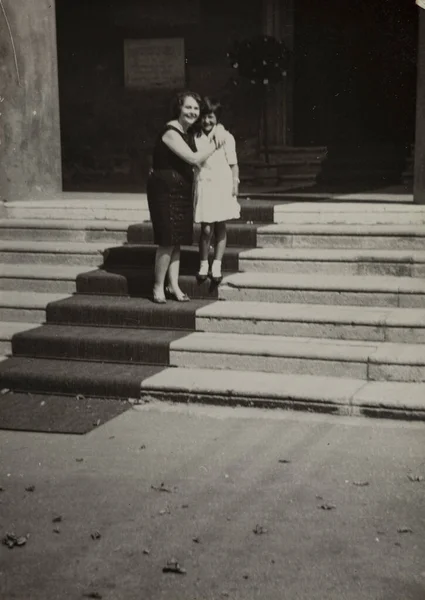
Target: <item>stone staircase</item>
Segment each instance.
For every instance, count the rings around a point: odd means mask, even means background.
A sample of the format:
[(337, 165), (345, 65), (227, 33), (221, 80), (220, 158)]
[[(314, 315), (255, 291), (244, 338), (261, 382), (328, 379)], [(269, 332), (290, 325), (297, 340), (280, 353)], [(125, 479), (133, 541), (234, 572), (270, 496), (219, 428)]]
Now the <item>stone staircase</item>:
[(353, 195), (331, 196), (287, 193), (242, 197), (242, 220), (228, 224), (229, 243), (224, 261), (225, 279), (219, 288), (197, 283), (194, 274), (198, 265), (197, 247), (183, 248), (181, 286), (194, 300), (186, 304), (170, 301), (165, 305), (154, 305), (148, 298), (151, 289), (154, 249), (146, 199), (141, 195), (66, 195), (56, 200), (5, 203), (6, 218), (0, 221), (0, 375), (1, 388), (24, 392), (124, 397), (138, 401), (148, 398), (287, 407), (344, 414), (359, 414), (424, 419), (425, 407), (425, 207), (412, 205), (410, 196)]
[(242, 185), (279, 186), (280, 189), (307, 188), (315, 185), (327, 153), (327, 147), (306, 147), (276, 146), (272, 145), (269, 150), (269, 164), (265, 163), (264, 149), (262, 149), (261, 157), (257, 159), (252, 158), (240, 160), (240, 177)]

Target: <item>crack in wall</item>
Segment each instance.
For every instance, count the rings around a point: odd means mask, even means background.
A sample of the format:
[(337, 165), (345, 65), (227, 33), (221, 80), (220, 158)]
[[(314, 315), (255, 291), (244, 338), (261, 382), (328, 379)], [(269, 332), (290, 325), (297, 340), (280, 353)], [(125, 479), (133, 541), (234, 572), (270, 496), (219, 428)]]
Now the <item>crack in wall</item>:
[(7, 26), (12, 47), (17, 78), (18, 86), (21, 86), (21, 81), (18, 62), (16, 49), (13, 35), (9, 20), (7, 14), (3, 1), (4, 0), (0, 0), (0, 7)]

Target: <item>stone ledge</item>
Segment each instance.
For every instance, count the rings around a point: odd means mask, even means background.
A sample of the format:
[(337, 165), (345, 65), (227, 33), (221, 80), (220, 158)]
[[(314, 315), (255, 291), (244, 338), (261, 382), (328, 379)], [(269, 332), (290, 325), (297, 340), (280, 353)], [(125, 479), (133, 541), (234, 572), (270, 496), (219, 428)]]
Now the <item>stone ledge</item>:
[(344, 379), (328, 377), (285, 375), (247, 372), (220, 372), (218, 378), (217, 371), (210, 369), (190, 369), (170, 368), (144, 380), (141, 385), (141, 401), (151, 398), (168, 401), (250, 406), (324, 412), (339, 415), (352, 415), (425, 421), (425, 383), (376, 382), (366, 382), (354, 379)]

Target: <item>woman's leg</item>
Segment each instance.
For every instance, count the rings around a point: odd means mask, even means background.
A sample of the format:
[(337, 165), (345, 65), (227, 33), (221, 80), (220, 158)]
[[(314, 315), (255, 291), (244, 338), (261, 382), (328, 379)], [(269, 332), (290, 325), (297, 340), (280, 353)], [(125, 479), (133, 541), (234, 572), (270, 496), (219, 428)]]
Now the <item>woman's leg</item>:
[(208, 259), (209, 251), (211, 240), (212, 232), (212, 228), (211, 224), (207, 223), (201, 223), (201, 232), (199, 242), (200, 268), (198, 274), (200, 276), (205, 277), (208, 275), (209, 267)]
[(173, 246), (169, 267), (168, 270), (168, 289), (175, 299), (180, 301), (184, 301), (189, 300), (187, 296), (180, 288), (179, 283), (180, 261), (180, 246)]
[(165, 299), (164, 288), (166, 275), (169, 268), (173, 250), (173, 247), (163, 246), (159, 246), (156, 251), (154, 281), (153, 293), (154, 299), (159, 300)]
[(213, 278), (218, 279), (222, 277), (221, 268), (222, 260), (226, 247), (227, 239), (226, 222), (215, 222), (215, 250), (211, 273)]

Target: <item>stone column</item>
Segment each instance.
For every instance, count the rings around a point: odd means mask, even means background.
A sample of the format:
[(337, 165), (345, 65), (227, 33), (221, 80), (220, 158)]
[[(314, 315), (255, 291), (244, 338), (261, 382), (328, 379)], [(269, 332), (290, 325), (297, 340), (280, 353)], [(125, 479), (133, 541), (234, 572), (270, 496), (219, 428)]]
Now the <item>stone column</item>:
[[(270, 143), (277, 145), (291, 145), (293, 141), (293, 74), (290, 69), (284, 82), (276, 87), (271, 93), (269, 123), (270, 121)], [(294, 0), (263, 0), (263, 31), (266, 35), (270, 35), (282, 40), (291, 52), (294, 47)]]
[(62, 190), (60, 133), (55, 12), (55, 0), (0, 0), (0, 149), (0, 198), (11, 201), (54, 195)]
[(425, 204), (425, 8), (418, 8), (419, 14), (419, 28), (418, 45), (417, 68), (417, 83), (416, 106), (416, 121), (415, 144), (414, 169), (414, 202), (418, 204)]

